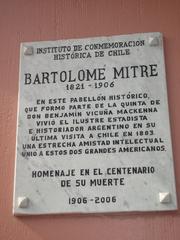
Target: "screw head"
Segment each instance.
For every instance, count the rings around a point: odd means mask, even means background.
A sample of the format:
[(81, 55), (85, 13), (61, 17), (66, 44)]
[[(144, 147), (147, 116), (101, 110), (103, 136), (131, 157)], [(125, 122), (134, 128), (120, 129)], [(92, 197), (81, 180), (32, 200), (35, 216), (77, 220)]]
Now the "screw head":
[(28, 56), (33, 55), (34, 51), (33, 47), (31, 46), (24, 46), (24, 55)]
[(18, 208), (27, 208), (29, 205), (29, 198), (28, 198), (24, 196), (20, 197), (18, 197)]
[(159, 44), (159, 38), (157, 37), (149, 37), (149, 40), (148, 41), (150, 46), (158, 46)]
[(160, 192), (159, 195), (159, 199), (160, 203), (170, 203), (171, 199), (171, 194), (168, 192)]

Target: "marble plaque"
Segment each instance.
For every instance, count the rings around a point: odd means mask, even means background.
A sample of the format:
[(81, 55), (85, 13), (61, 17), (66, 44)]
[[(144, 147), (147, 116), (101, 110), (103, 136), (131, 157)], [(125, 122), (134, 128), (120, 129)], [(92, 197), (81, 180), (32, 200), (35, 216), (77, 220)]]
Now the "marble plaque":
[(142, 211), (164, 211), (177, 209), (175, 184), (169, 120), (162, 33), (143, 33), (130, 35), (66, 40), (22, 43), (20, 55), (19, 108), (18, 113), (16, 159), (14, 192), (13, 213), (17, 215), (70, 213), (96, 213)]

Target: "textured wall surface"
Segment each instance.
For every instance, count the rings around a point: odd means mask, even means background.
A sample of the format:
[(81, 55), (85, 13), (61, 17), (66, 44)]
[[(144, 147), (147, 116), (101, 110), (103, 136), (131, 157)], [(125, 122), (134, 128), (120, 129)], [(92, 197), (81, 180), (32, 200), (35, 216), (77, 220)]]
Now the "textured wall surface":
[(13, 217), (12, 212), (13, 184), (15, 156), (15, 144), (18, 86), (19, 48), (20, 42), (27, 41), (54, 40), (61, 39), (91, 37), (95, 36), (114, 35), (143, 32), (154, 32), (156, 31), (164, 33), (166, 67), (169, 103), (173, 145), (176, 180), (178, 200), (180, 197), (180, 149), (178, 145), (180, 137), (180, 113), (179, 108), (180, 96), (179, 92), (180, 88), (180, 4), (180, 0), (68, 0), (0, 0), (0, 127), (0, 238), (2, 240), (48, 240), (61, 239), (68, 240), (72, 239), (77, 240), (89, 240), (93, 239), (116, 240), (176, 240), (180, 239), (180, 211), (159, 213), (134, 213), (110, 215), (89, 215), (49, 216)]

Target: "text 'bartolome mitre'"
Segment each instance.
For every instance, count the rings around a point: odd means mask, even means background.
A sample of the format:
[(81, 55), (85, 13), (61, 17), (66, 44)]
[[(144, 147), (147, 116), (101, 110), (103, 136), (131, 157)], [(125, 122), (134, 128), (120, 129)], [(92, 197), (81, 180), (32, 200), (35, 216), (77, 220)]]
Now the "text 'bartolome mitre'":
[[(106, 68), (96, 68), (91, 70), (89, 69), (82, 69), (78, 70), (75, 74), (72, 70), (64, 71), (42, 72), (34, 74), (29, 73), (25, 73), (24, 76), (24, 83), (25, 85), (34, 84), (47, 84), (61, 82), (73, 82), (80, 81), (101, 80), (105, 80), (106, 78), (105, 71), (106, 73)], [(157, 65), (158, 64), (151, 64), (147, 65), (141, 65), (123, 66), (118, 69), (115, 67), (112, 68), (112, 78), (113, 80), (120, 79), (124, 79), (135, 78), (139, 77), (146, 78), (158, 76)]]

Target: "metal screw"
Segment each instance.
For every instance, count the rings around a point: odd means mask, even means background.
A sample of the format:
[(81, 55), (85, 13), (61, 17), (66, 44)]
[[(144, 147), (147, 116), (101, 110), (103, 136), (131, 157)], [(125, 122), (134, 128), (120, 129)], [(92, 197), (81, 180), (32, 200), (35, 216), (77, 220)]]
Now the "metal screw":
[(34, 51), (33, 47), (31, 46), (24, 46), (24, 55), (28, 56), (33, 55)]
[(160, 192), (159, 195), (159, 199), (160, 203), (170, 203), (171, 199), (171, 194), (168, 192)]
[(159, 38), (157, 37), (149, 37), (149, 41), (148, 41), (150, 46), (158, 46), (159, 44)]
[(29, 205), (29, 198), (28, 198), (24, 196), (22, 197), (18, 197), (18, 208), (27, 208)]

